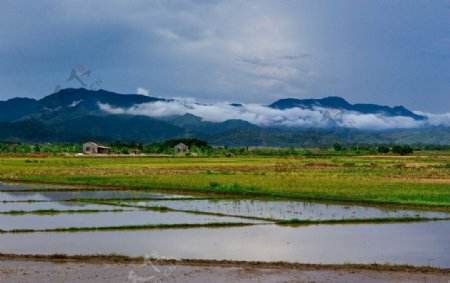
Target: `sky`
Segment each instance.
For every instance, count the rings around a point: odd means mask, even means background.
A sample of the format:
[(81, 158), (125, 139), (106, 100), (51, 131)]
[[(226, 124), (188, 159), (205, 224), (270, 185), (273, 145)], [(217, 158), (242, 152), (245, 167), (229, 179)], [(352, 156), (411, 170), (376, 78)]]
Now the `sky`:
[(450, 1), (381, 0), (377, 1), (351, 0), (332, 1), (312, 0), (228, 1), (208, 0), (176, 1), (131, 1), (1, 0), (0, 5), (0, 101), (15, 97), (42, 98), (60, 88), (84, 86), (76, 79), (69, 80), (71, 71), (75, 70), (87, 88), (101, 88), (120, 93), (135, 93), (159, 97), (191, 97), (204, 103), (233, 102), (268, 104), (280, 98), (320, 98), (330, 96), (340, 96), (352, 103), (373, 103), (392, 106), (402, 105), (412, 110), (419, 110), (431, 113), (444, 113), (450, 110)]

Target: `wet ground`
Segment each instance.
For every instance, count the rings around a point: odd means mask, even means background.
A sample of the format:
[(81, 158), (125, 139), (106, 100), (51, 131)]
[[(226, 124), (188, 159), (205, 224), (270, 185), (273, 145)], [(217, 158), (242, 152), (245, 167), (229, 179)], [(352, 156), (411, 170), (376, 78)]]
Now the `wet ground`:
[(128, 264), (124, 263), (81, 263), (77, 262), (59, 263), (40, 261), (0, 261), (0, 282), (9, 282), (13, 283), (26, 282), (40, 283), (55, 282), (81, 282), (86, 283), (109, 282), (113, 283), (120, 282), (184, 282), (188, 283), (209, 282), (327, 282), (344, 282), (348, 283), (375, 282), (449, 282), (450, 274), (435, 272), (428, 273), (405, 271), (371, 270), (348, 268), (321, 268), (313, 267), (301, 269), (260, 267), (253, 265), (222, 266), (194, 265), (183, 265), (177, 264), (166, 265), (143, 263)]

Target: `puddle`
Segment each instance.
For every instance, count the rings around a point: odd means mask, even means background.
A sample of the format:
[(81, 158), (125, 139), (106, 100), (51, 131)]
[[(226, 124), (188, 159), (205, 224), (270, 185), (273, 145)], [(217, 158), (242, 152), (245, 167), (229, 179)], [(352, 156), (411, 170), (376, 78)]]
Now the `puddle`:
[(0, 203), (0, 212), (13, 211), (11, 210), (22, 211), (47, 210), (51, 209), (58, 210), (111, 210), (115, 209), (130, 210), (136, 210), (130, 207), (125, 207), (108, 205), (88, 204), (77, 202), (68, 202), (63, 201), (59, 202), (34, 202), (30, 203), (20, 202)]
[(404, 217), (415, 218), (415, 217), (438, 218), (446, 218), (450, 217), (450, 213), (421, 211), (388, 209), (363, 206), (345, 205), (335, 205), (296, 201), (272, 201), (250, 200), (188, 200), (174, 201), (168, 200), (163, 202), (153, 201), (123, 202), (127, 204), (143, 206), (165, 206), (173, 209), (182, 210), (188, 210), (219, 213), (240, 216), (246, 216), (287, 220), (293, 218), (313, 220), (365, 218), (381, 218)]
[(437, 222), (405, 223), (398, 224), (317, 225), (298, 227), (282, 227), (274, 225), (262, 225), (216, 229), (201, 228), (191, 229), (176, 229), (137, 231), (59, 233), (0, 234), (0, 253), (33, 254), (52, 254), (56, 253), (75, 254), (107, 254), (114, 253), (132, 256), (142, 256), (156, 252), (160, 255), (168, 258), (261, 261), (281, 261), (305, 263), (328, 264), (361, 263), (365, 264), (378, 263), (421, 265), (430, 265), (445, 268), (450, 268), (450, 242), (448, 238), (450, 234), (450, 221), (441, 221)]
[(58, 191), (52, 192), (48, 191), (40, 192), (33, 192), (29, 191), (25, 192), (12, 191), (10, 192), (6, 191), (0, 192), (0, 201), (24, 201), (28, 200), (49, 201), (55, 201), (77, 199), (85, 198), (92, 199), (117, 199), (132, 198), (136, 199), (140, 198), (157, 199), (186, 198), (192, 198), (192, 196), (147, 192), (137, 191), (99, 190), (91, 191)]
[(113, 212), (109, 212), (66, 214), (40, 215), (33, 214), (15, 215), (0, 215), (0, 230), (29, 229), (37, 230), (38, 229), (47, 229), (77, 227), (100, 227), (138, 225), (175, 224), (202, 224), (222, 222), (232, 222), (261, 223), (261, 222), (232, 217), (222, 217), (203, 215), (199, 215), (177, 212), (169, 212), (165, 213), (150, 211), (140, 211)]

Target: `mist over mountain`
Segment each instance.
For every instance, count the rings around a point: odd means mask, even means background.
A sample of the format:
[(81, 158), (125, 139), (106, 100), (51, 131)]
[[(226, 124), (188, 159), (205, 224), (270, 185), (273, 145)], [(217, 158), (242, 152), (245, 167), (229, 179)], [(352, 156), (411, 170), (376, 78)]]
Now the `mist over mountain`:
[(16, 98), (0, 102), (0, 140), (19, 142), (79, 142), (87, 140), (106, 142), (117, 140), (126, 141), (151, 142), (180, 137), (194, 137), (204, 139), (213, 144), (224, 145), (318, 146), (330, 144), (337, 141), (349, 143), (378, 143), (393, 142), (450, 144), (450, 114), (439, 115), (409, 110), (401, 106), (390, 107), (373, 104), (352, 104), (339, 97), (328, 97), (321, 99), (281, 99), (269, 105), (220, 102), (208, 104), (198, 103), (192, 99), (167, 99), (134, 94), (120, 94), (104, 90), (94, 90), (80, 89), (64, 89), (38, 100), (25, 98)]

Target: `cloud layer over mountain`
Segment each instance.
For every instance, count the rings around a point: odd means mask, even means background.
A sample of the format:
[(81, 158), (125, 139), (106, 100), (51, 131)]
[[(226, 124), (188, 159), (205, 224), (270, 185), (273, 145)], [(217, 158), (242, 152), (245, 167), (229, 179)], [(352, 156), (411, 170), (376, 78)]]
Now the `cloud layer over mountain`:
[(232, 119), (237, 119), (246, 121), (259, 126), (311, 127), (345, 127), (361, 129), (382, 130), (400, 128), (419, 128), (425, 126), (450, 126), (450, 113), (438, 115), (421, 112), (415, 113), (428, 118), (420, 121), (413, 118), (404, 116), (388, 116), (381, 113), (377, 114), (365, 114), (353, 111), (346, 111), (338, 109), (333, 109), (321, 107), (315, 107), (311, 109), (298, 108), (278, 109), (259, 104), (244, 104), (234, 105), (227, 102), (223, 102), (212, 104), (200, 104), (191, 99), (183, 101), (176, 100), (139, 104), (129, 108), (113, 107), (107, 104), (99, 104), (101, 110), (113, 114), (122, 114), (141, 115), (158, 118), (172, 116), (191, 114), (202, 118), (203, 121), (214, 122), (221, 122)]

